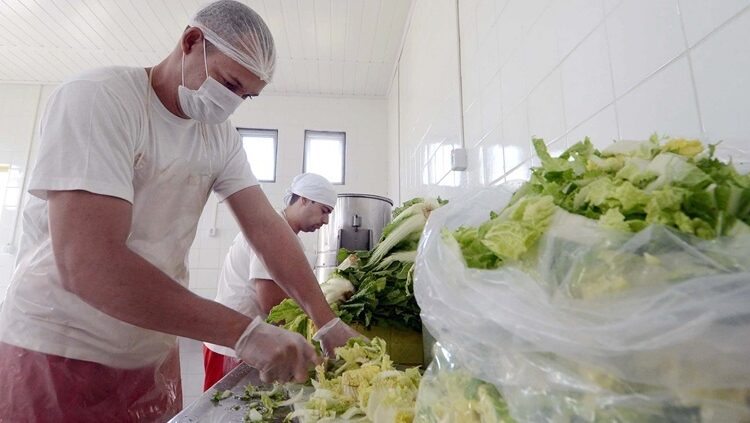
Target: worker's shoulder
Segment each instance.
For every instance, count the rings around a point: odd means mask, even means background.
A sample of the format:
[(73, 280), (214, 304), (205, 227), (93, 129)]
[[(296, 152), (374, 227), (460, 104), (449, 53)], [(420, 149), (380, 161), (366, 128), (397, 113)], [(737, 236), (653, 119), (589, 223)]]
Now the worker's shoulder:
[(140, 67), (112, 66), (107, 67), (91, 68), (69, 77), (62, 83), (87, 82), (97, 84), (117, 84), (126, 83), (131, 84), (136, 83), (142, 86), (146, 80), (147, 76), (144, 68)]
[(123, 101), (139, 101), (145, 92), (147, 84), (146, 74), (144, 68), (135, 67), (113, 66), (105, 67), (95, 68), (84, 71), (72, 76), (63, 81), (57, 89), (61, 92), (74, 92), (81, 96), (87, 93), (105, 94)]

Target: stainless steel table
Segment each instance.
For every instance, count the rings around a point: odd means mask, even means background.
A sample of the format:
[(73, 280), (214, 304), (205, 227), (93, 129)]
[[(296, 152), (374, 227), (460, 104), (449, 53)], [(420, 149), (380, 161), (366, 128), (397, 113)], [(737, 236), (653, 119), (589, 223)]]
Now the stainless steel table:
[[(247, 403), (237, 398), (233, 395), (217, 403), (210, 400), (217, 390), (231, 390), (235, 394), (241, 396), (244, 392), (245, 387), (249, 384), (253, 384), (259, 390), (272, 390), (272, 385), (261, 383), (257, 371), (243, 363), (223, 378), (213, 387), (204, 393), (195, 401), (173, 418), (170, 422), (183, 423), (244, 422), (244, 417), (248, 410)], [(281, 422), (288, 413), (292, 411), (292, 407), (279, 407), (274, 414), (274, 421)], [(292, 385), (286, 391), (293, 389), (299, 385)]]

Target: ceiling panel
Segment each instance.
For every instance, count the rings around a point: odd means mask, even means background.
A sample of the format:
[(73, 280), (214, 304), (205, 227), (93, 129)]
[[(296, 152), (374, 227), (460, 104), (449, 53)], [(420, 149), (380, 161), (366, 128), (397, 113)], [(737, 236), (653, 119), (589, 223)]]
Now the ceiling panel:
[(281, 2), (277, 0), (264, 0), (261, 7), (253, 9), (263, 16), (264, 20), (272, 31), (274, 37), (274, 41), (277, 49), (277, 57), (282, 58), (290, 58), (290, 49), (288, 40), (285, 29), (284, 20), (282, 15)]
[(348, 0), (346, 3), (347, 7), (345, 44), (344, 61), (347, 62), (355, 62), (358, 55), (360, 40), (362, 38), (363, 6), (364, 0)]
[[(282, 27), (278, 32), (283, 33), (287, 38), (289, 49), (284, 55), (293, 59), (298, 60), (304, 58), (304, 54), (303, 41), (301, 31), (299, 27), (299, 12), (297, 7), (298, 3), (297, 0), (274, 0), (280, 2), (283, 22)], [(272, 30), (273, 34), (277, 32), (273, 27)]]
[(357, 62), (356, 65), (356, 70), (355, 74), (353, 90), (353, 94), (359, 96), (363, 96), (368, 95), (366, 88), (369, 75), (372, 64), (365, 62)]
[[(173, 50), (191, 15), (203, 4), (204, 0), (0, 0), (0, 83), (55, 84), (76, 73), (91, 67), (114, 65), (150, 66), (157, 63)], [(277, 49), (278, 63), (274, 80), (263, 92), (284, 95), (361, 96), (386, 96), (413, 0), (243, 0), (263, 17), (273, 32)]]
[(330, 0), (315, 0), (314, 2), (315, 18), (315, 35), (317, 50), (317, 56), (320, 61), (331, 61), (331, 53), (332, 33), (331, 29), (332, 21), (332, 5)]
[[(382, 2), (364, 2), (363, 5), (359, 42), (356, 59), (361, 62), (372, 62), (374, 57), (373, 54), (373, 47), (375, 43), (375, 39), (380, 33), (377, 29), (381, 19)], [(384, 35), (382, 38), (386, 38)]]
[(345, 62), (343, 65), (342, 90), (342, 95), (355, 95), (355, 83), (358, 67), (355, 62)]
[(344, 66), (339, 62), (331, 62), (331, 65), (329, 67), (331, 74), (331, 82), (330, 91), (331, 95), (343, 95), (344, 77)]
[(343, 62), (345, 59), (347, 28), (348, 4), (349, 0), (332, 0), (330, 31), (331, 45), (331, 60), (336, 61)]
[(317, 26), (315, 12), (314, 8), (315, 2), (308, 0), (297, 1), (298, 11), (297, 15), (298, 21), (297, 26), (302, 43), (302, 53), (301, 57), (307, 60), (314, 60), (319, 57), (317, 42)]
[(328, 93), (333, 92), (332, 69), (332, 65), (330, 61), (319, 61), (317, 71), (319, 88), (320, 92), (324, 92)]

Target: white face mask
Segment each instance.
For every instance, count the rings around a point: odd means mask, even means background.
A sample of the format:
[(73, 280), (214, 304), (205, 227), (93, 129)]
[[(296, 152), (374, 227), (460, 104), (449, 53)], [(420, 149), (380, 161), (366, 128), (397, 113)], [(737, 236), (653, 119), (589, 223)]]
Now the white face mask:
[(211, 124), (217, 124), (226, 121), (229, 117), (243, 101), (242, 97), (237, 95), (214, 79), (208, 75), (205, 46), (205, 38), (203, 44), (204, 64), (207, 78), (197, 90), (191, 90), (185, 86), (184, 73), (184, 51), (182, 58), (182, 83), (178, 88), (178, 96), (182, 110), (188, 117), (201, 122)]

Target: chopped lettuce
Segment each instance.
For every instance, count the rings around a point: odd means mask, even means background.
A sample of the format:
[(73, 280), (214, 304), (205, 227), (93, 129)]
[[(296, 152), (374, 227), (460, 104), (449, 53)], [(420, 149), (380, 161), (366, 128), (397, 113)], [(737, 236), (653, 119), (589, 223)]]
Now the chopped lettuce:
[(558, 157), (551, 157), (543, 140), (534, 138), (533, 143), (542, 166), (533, 169), (531, 179), (517, 191), (506, 208), (497, 212), (486, 222), (476, 227), (462, 227), (453, 232), (468, 266), (473, 268), (494, 269), (506, 262), (519, 260), (533, 248), (548, 228), (551, 216), (561, 210), (598, 221), (604, 227), (627, 232), (638, 232), (654, 224), (663, 225), (682, 233), (704, 239), (711, 239), (740, 232), (750, 224), (750, 177), (738, 173), (730, 163), (724, 163), (713, 157), (714, 145), (707, 149), (697, 140), (673, 139), (664, 141), (654, 136), (643, 142), (619, 141), (600, 151), (595, 149), (588, 138), (570, 147)]
[(512, 260), (517, 260), (525, 253), (532, 248), (548, 226), (555, 211), (555, 205), (551, 196), (530, 196), (519, 201), (505, 209), (501, 214), (492, 216), (488, 221), (478, 227), (462, 227), (457, 230), (453, 234), (460, 247), (469, 267), (489, 269), (498, 267), (503, 261)]
[[(274, 416), (274, 412), (280, 407), (287, 406), (291, 404), (290, 400), (284, 400), (285, 395), (282, 386), (277, 383), (272, 385), (270, 390), (262, 390), (251, 384), (248, 384), (241, 395), (235, 395), (233, 391), (229, 390), (217, 390), (211, 399), (216, 405), (221, 401), (233, 396), (237, 399), (243, 401), (247, 410), (242, 421), (249, 422), (268, 422), (275, 421)], [(238, 411), (241, 408), (238, 404), (231, 408)]]
[(419, 423), (438, 422), (493, 423), (516, 423), (509, 411), (507, 403), (494, 385), (473, 377), (466, 370), (454, 369), (441, 369), (436, 376), (429, 379), (425, 376), (419, 393), (417, 415), (414, 421)]
[(320, 364), (316, 369), (316, 377), (313, 383), (315, 390), (304, 404), (302, 409), (295, 412), (295, 416), (303, 417), (305, 422), (315, 422), (322, 419), (360, 419), (364, 421), (378, 422), (409, 423), (414, 419), (414, 407), (421, 377), (418, 368), (410, 368), (403, 371), (395, 369), (386, 351), (386, 342), (379, 338), (374, 338), (369, 342), (359, 339), (352, 339), (344, 346), (336, 349), (336, 361)]

